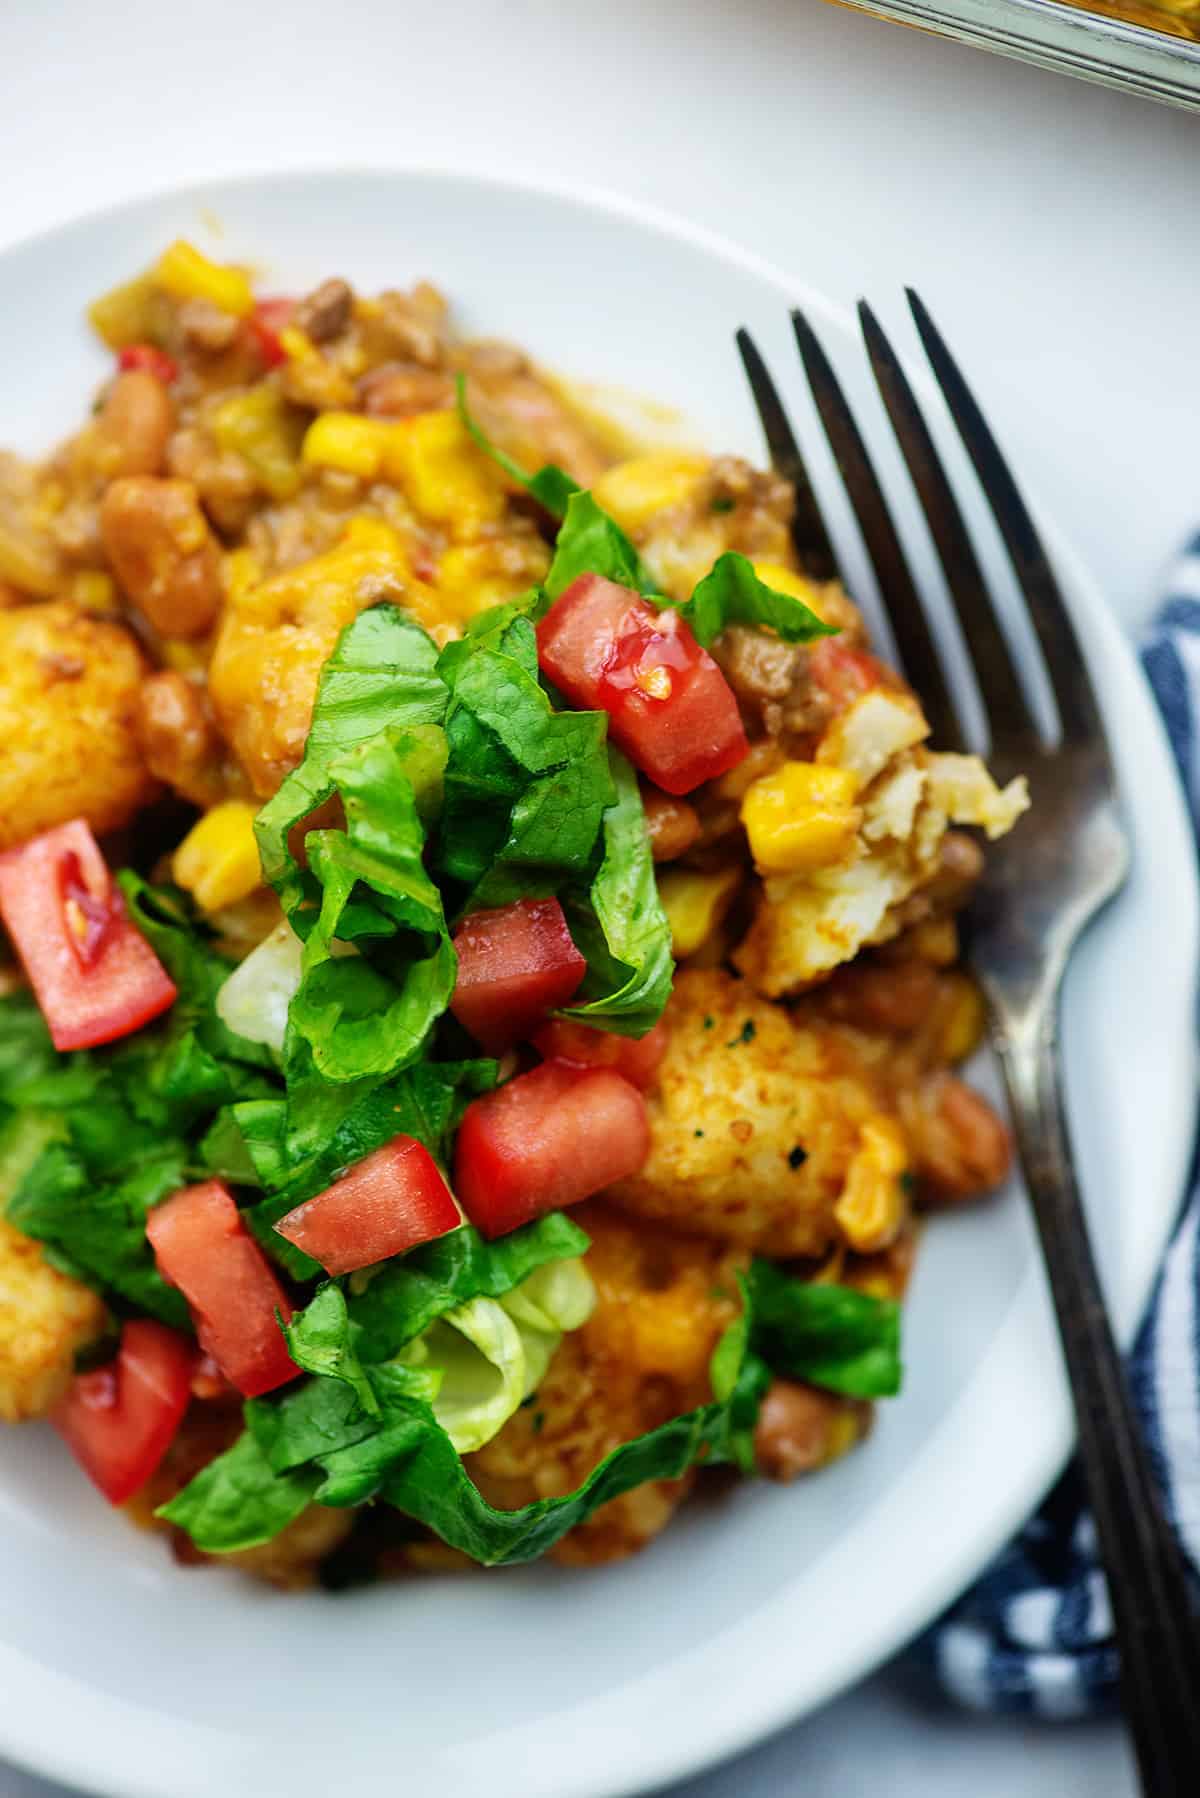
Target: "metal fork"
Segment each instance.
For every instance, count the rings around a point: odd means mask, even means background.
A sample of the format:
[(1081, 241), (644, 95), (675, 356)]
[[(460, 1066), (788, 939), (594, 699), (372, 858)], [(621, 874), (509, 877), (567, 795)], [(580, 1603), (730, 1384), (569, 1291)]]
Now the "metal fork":
[[(910, 289), (908, 298), (919, 336), (1010, 557), (1038, 643), (1058, 714), (1059, 735), (1052, 741), (1039, 728), (949, 480), (903, 368), (868, 305), (858, 310), (870, 364), (942, 564), (988, 717), (991, 765), (1002, 782), (1022, 771), (1028, 778), (1033, 808), (1011, 836), (993, 845), (967, 918), (970, 959), (988, 998), (992, 1038), (1006, 1081), (1016, 1142), (1043, 1247), (1078, 1421), (1079, 1450), (1105, 1566), (1121, 1661), (1122, 1695), (1147, 1798), (1195, 1798), (1200, 1771), (1200, 1623), (1190, 1611), (1184, 1557), (1166, 1521), (1103, 1302), (1080, 1197), (1064, 1107), (1058, 1035), (1059, 994), (1065, 966), (1083, 928), (1124, 884), (1130, 856), (1104, 727), (1073, 625), (1038, 533), (985, 419), (922, 301)], [(821, 421), (870, 555), (906, 672), (920, 697), (939, 747), (964, 748), (964, 733), (929, 619), (863, 439), (829, 361), (804, 315), (792, 313), (797, 345)], [(795, 539), (801, 563), (816, 579), (837, 575), (837, 557), (785, 409), (754, 342), (743, 329), (736, 338), (775, 469), (797, 488)]]

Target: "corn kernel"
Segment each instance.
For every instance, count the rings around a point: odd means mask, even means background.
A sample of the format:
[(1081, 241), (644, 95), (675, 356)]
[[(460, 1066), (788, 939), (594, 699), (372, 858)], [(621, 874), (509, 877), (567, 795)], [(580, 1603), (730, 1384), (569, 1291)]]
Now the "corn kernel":
[(262, 567), (252, 551), (242, 548), (226, 553), (222, 564), (223, 584), (227, 598), (234, 604), (262, 580)]
[(863, 1417), (859, 1408), (847, 1402), (840, 1407), (831, 1422), (823, 1456), (823, 1465), (828, 1465), (845, 1455), (857, 1444), (864, 1432)]
[(328, 411), (317, 416), (306, 431), (302, 447), (302, 458), (306, 463), (341, 470), (367, 480), (374, 480), (379, 474), (388, 440), (390, 426), (383, 421), (341, 411)]
[(83, 569), (78, 571), (71, 577), (69, 588), (71, 599), (83, 609), (92, 612), (110, 612), (116, 609), (117, 600), (115, 584), (111, 576), (103, 570)]
[(859, 1147), (850, 1162), (843, 1191), (834, 1208), (834, 1218), (850, 1246), (859, 1253), (872, 1253), (885, 1247), (895, 1239), (907, 1215), (907, 1196), (900, 1181), (908, 1168), (908, 1145), (898, 1121), (881, 1113), (862, 1124)]
[(680, 960), (695, 954), (720, 925), (742, 881), (743, 871), (739, 866), (713, 872), (705, 872), (687, 869), (672, 869), (657, 876), (659, 895), (671, 929), (673, 954)]
[(402, 486), (417, 512), (425, 519), (450, 526), (460, 538), (467, 538), (481, 525), (498, 519), (504, 511), (505, 493), (502, 474), (474, 444), (455, 411), (441, 410), (417, 414), (391, 424), (382, 469), (384, 477)]
[(706, 457), (694, 454), (670, 452), (653, 452), (624, 461), (609, 469), (594, 482), (592, 491), (597, 503), (627, 531), (637, 531), (659, 512), (684, 502), (707, 473), (710, 465)]
[(114, 351), (136, 343), (161, 344), (169, 323), (170, 304), (151, 275), (147, 274), (113, 288), (96, 299), (88, 308), (89, 321), (105, 344)]
[(164, 666), (185, 675), (202, 674), (207, 666), (207, 648), (199, 643), (176, 638), (162, 640), (158, 648)]
[(841, 769), (790, 760), (751, 784), (742, 802), (741, 815), (756, 864), (763, 873), (776, 874), (808, 871), (845, 861), (852, 855), (862, 814), (853, 801), (857, 785), (853, 775)]
[(254, 833), (255, 807), (243, 801), (229, 800), (212, 807), (196, 824), (175, 851), (172, 864), (175, 881), (192, 894), (202, 909), (209, 914), (250, 896), (262, 885), (261, 865)]
[(310, 361), (318, 358), (320, 353), (307, 333), (297, 326), (288, 325), (281, 328), (277, 333), (277, 340), (285, 356), (291, 361)]
[(303, 481), (303, 470), (299, 459), (304, 430), (302, 415), (289, 406), (280, 394), (267, 385), (232, 394), (217, 407), (212, 418), (213, 433), (220, 450), (237, 453), (247, 462), (269, 496), (279, 501), (293, 497)]
[(244, 271), (233, 266), (217, 264), (185, 240), (179, 239), (170, 245), (160, 258), (153, 272), (155, 280), (160, 287), (179, 300), (199, 299), (208, 301), (223, 311), (243, 318), (254, 310), (254, 298), (250, 282)]
[(443, 615), (452, 620), (465, 620), (488, 608), (527, 591), (549, 564), (549, 552), (542, 558), (540, 540), (532, 539), (521, 545), (522, 553), (518, 559), (507, 554), (512, 545), (503, 538), (489, 538), (477, 543), (450, 546), (440, 557), (436, 578), (437, 591), (444, 599)]
[(820, 590), (816, 584), (798, 572), (782, 564), (764, 560), (754, 560), (752, 565), (759, 579), (774, 590), (799, 600), (819, 617), (823, 617), (820, 605)]
[(985, 1031), (986, 1015), (983, 997), (977, 984), (966, 974), (957, 972), (946, 977), (947, 989), (942, 1002), (944, 1009), (940, 1023), (938, 1049), (940, 1059), (953, 1064), (967, 1059), (981, 1043)]

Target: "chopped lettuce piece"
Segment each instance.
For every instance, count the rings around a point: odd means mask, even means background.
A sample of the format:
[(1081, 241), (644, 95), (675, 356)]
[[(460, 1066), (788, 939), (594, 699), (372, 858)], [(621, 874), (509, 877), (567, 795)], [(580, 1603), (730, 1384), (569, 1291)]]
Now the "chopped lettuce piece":
[(633, 589), (662, 604), (661, 589), (626, 534), (598, 504), (589, 491), (579, 491), (571, 494), (557, 538), (554, 555), (545, 580), (546, 591), (556, 600), (582, 573), (596, 574)]
[(722, 555), (694, 590), (690, 599), (678, 608), (702, 646), (706, 647), (730, 624), (768, 627), (786, 641), (803, 643), (837, 633), (836, 627), (829, 626), (801, 600), (771, 588), (758, 576), (752, 563), (741, 554), (730, 552)]
[(563, 898), (571, 934), (590, 965), (582, 988), (582, 1001), (563, 1013), (592, 1025), (633, 1036), (642, 1036), (658, 1021), (670, 995), (674, 971), (671, 930), (659, 896), (640, 791), (634, 771), (622, 753), (610, 746), (609, 761), (616, 798), (603, 817), (604, 852), (600, 867), (586, 892), (571, 891)]
[(747, 1312), (752, 1317), (751, 1346), (774, 1370), (851, 1397), (866, 1399), (895, 1395), (901, 1388), (900, 1305), (894, 1300), (876, 1298), (846, 1286), (792, 1280), (773, 1262), (755, 1258), (747, 1277)]
[(322, 1477), (318, 1469), (309, 1466), (284, 1474), (274, 1472), (254, 1435), (247, 1429), (230, 1449), (209, 1463), (158, 1514), (187, 1533), (206, 1553), (229, 1553), (251, 1548), (273, 1539), (307, 1508)]

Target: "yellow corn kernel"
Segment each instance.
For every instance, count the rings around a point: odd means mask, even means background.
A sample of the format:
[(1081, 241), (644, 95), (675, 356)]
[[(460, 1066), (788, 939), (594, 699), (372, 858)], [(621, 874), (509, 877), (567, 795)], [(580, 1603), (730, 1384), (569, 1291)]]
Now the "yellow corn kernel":
[(302, 444), (302, 460), (312, 465), (342, 470), (366, 480), (374, 480), (380, 472), (391, 427), (384, 421), (342, 411), (330, 411), (318, 415), (309, 426)]
[(760, 580), (773, 589), (801, 601), (820, 617), (820, 590), (817, 585), (800, 573), (782, 564), (764, 560), (754, 560), (752, 565)]
[(254, 831), (255, 807), (245, 801), (229, 800), (216, 805), (202, 816), (175, 851), (172, 866), (176, 883), (190, 892), (204, 911), (211, 913), (251, 896), (262, 884), (261, 866)]
[(627, 531), (637, 531), (659, 512), (684, 502), (707, 473), (710, 465), (707, 458), (693, 453), (653, 452), (622, 461), (606, 471), (594, 482), (592, 491), (597, 503)]
[(852, 854), (861, 817), (860, 809), (853, 803), (857, 784), (853, 775), (843, 769), (790, 760), (752, 783), (742, 800), (741, 815), (756, 865), (763, 873), (778, 874), (809, 871), (843, 862)]
[(262, 580), (262, 567), (251, 550), (240, 548), (224, 555), (222, 568), (224, 589), (227, 597), (231, 602), (236, 603)]
[(193, 245), (179, 238), (161, 256), (152, 274), (158, 286), (178, 300), (206, 300), (226, 312), (243, 318), (253, 311), (255, 302), (250, 282), (245, 272), (238, 268), (213, 262)]
[(98, 335), (109, 348), (117, 350), (136, 343), (161, 344), (169, 323), (170, 306), (151, 274), (146, 274), (118, 286), (98, 297), (88, 308), (88, 318)]
[(280, 347), (289, 360), (298, 361), (310, 361), (316, 359), (320, 353), (307, 333), (297, 326), (288, 325), (278, 330), (277, 337)]
[(239, 454), (250, 466), (262, 487), (275, 501), (294, 497), (304, 477), (300, 454), (304, 433), (303, 416), (267, 385), (232, 394), (217, 407), (212, 417), (213, 434), (220, 449)]
[(672, 869), (657, 876), (659, 896), (671, 928), (673, 955), (681, 960), (696, 953), (720, 925), (742, 881), (743, 871), (739, 866), (711, 872), (683, 869)]
[(908, 1148), (900, 1123), (883, 1113), (868, 1119), (861, 1128), (860, 1144), (849, 1165), (843, 1191), (834, 1208), (834, 1218), (847, 1242), (859, 1253), (872, 1253), (885, 1247), (895, 1239), (907, 1214), (907, 1196), (901, 1179), (908, 1170)]
[(505, 507), (504, 476), (474, 444), (455, 410), (436, 410), (392, 422), (382, 468), (384, 477), (402, 486), (417, 512), (425, 519), (450, 526), (462, 539), (471, 536), (480, 525), (499, 519)]
[(986, 1020), (985, 1006), (979, 987), (966, 973), (957, 972), (946, 977), (947, 989), (943, 998), (944, 1011), (940, 1023), (938, 1042), (939, 1059), (952, 1064), (966, 1060), (980, 1044), (984, 1036)]
[(207, 645), (176, 638), (163, 640), (158, 647), (163, 665), (184, 675), (200, 674), (207, 668), (208, 654)]
[(477, 543), (452, 546), (444, 551), (439, 561), (436, 582), (437, 591), (446, 599), (445, 612), (449, 618), (465, 621), (482, 611), (527, 591), (549, 564), (549, 551), (542, 562), (537, 539), (521, 545), (522, 553), (518, 559), (510, 556), (511, 543), (502, 538), (491, 538)]
[(115, 585), (110, 575), (103, 570), (84, 569), (74, 572), (69, 583), (69, 594), (71, 599), (84, 610), (92, 612), (110, 612), (116, 609), (117, 599)]
[(838, 1409), (831, 1421), (822, 1459), (822, 1465), (828, 1465), (842, 1457), (854, 1447), (865, 1433), (866, 1417), (862, 1409), (846, 1400)]

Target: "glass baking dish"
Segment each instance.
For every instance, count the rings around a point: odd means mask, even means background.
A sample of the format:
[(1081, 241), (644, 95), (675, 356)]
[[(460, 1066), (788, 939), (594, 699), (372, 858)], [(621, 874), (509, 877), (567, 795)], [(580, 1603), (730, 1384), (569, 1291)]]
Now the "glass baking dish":
[(1093, 80), (1183, 106), (1200, 108), (1200, 0), (1094, 0), (1091, 8), (1076, 0), (843, 0), (862, 11)]

